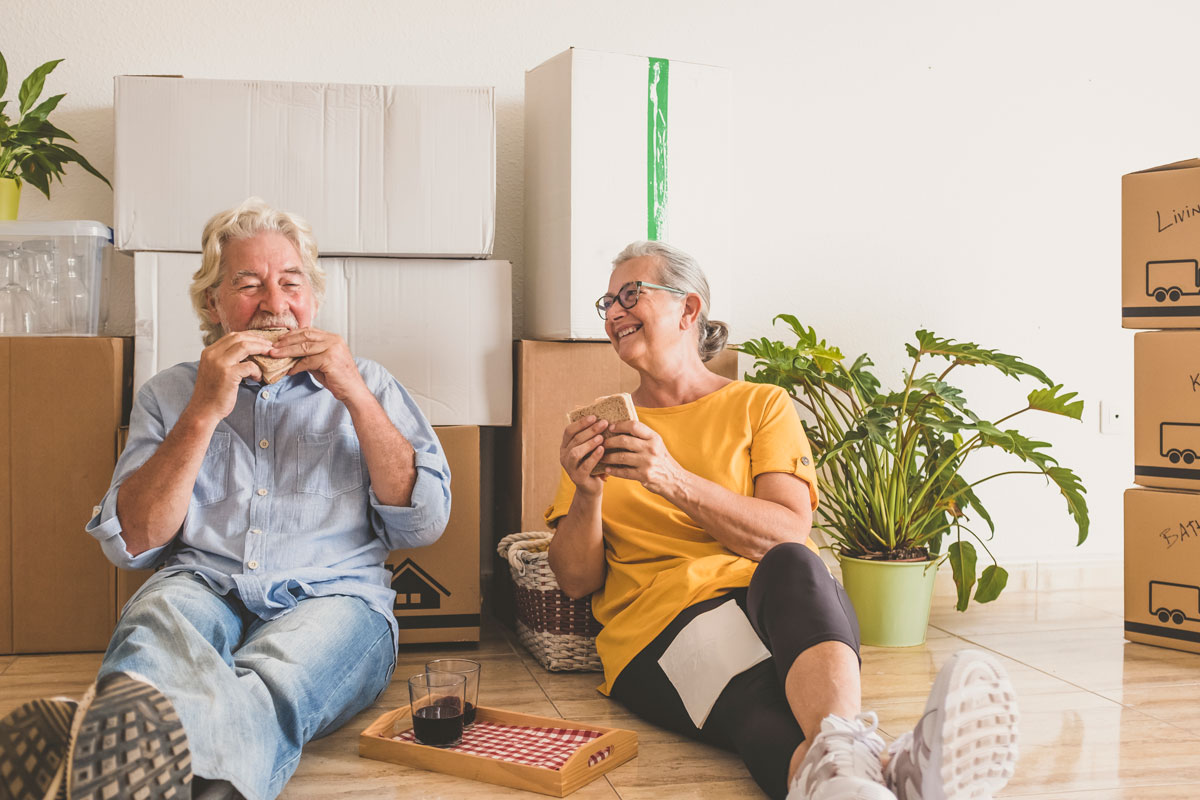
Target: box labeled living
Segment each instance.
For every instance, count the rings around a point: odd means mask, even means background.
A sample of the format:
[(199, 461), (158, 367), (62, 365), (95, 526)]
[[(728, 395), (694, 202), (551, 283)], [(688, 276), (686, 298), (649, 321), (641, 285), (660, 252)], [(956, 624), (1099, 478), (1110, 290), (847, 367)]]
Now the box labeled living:
[(1124, 495), (1125, 583), (1125, 637), (1132, 641), (1200, 653), (1200, 493), (1139, 489), (1128, 489)]
[(115, 148), (114, 213), (117, 247), (124, 250), (197, 251), (204, 222), (212, 215), (256, 195), (275, 207), (299, 214), (311, 224), (323, 254), (461, 257), (487, 257), (492, 251), (495, 229), (495, 103), (493, 87), (394, 86), (120, 76), (115, 79)]
[(0, 339), (0, 455), (5, 463), (0, 469), (0, 577), (10, 589), (0, 593), (0, 651), (20, 653), (91, 651), (105, 649), (115, 621), (116, 571), (84, 529), (95, 503), (105, 494), (115, 466), (118, 428), (129, 419), (132, 340), (116, 338), (18, 337)]
[(1122, 180), (1122, 321), (1125, 328), (1200, 328), (1200, 159), (1191, 159), (1125, 175)]
[(435, 429), (448, 461), (451, 473), (452, 508), (446, 530), (433, 545), (409, 550), (394, 550), (389, 555), (386, 566), (392, 573), (392, 587), (396, 592), (394, 611), (399, 627), (400, 644), (479, 641), (481, 604), (480, 572), (481, 532), (481, 431), (476, 426), (448, 426)]
[(1200, 490), (1200, 330), (1140, 332), (1134, 338), (1134, 483), (1150, 487)]
[[(512, 380), (510, 353), (512, 337), (511, 266), (508, 261), (356, 258), (323, 258), (319, 260), (326, 273), (326, 294), (313, 325), (345, 337), (352, 354), (379, 362), (401, 382), (433, 425), (507, 425), (511, 424)], [(198, 360), (203, 346), (199, 320), (191, 306), (188, 289), (201, 257), (195, 253), (137, 253), (135, 259), (135, 390), (152, 375), (175, 364)]]
[(631, 241), (646, 239), (666, 241), (696, 257), (706, 273), (712, 294), (711, 318), (728, 320), (734, 277), (728, 245), (733, 152), (730, 132), (732, 75), (728, 69), (656, 58), (605, 53), (571, 48), (525, 74), (525, 252), (526, 264), (525, 335), (532, 339), (604, 339), (603, 325), (594, 308), (595, 300), (607, 291), (608, 264)]

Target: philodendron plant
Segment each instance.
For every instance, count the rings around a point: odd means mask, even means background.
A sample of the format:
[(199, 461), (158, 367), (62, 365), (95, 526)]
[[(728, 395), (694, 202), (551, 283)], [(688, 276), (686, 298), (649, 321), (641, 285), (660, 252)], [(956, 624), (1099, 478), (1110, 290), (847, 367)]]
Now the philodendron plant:
[[(804, 408), (803, 425), (817, 458), (822, 498), (815, 527), (826, 533), (838, 555), (881, 560), (946, 558), (950, 562), (958, 596), (957, 609), (966, 610), (972, 596), (979, 603), (997, 598), (1007, 584), (1008, 572), (998, 564), (987, 544), (996, 531), (991, 517), (975, 491), (979, 485), (1003, 476), (1026, 474), (1042, 476), (1059, 489), (1078, 530), (1077, 545), (1086, 539), (1089, 523), (1084, 487), (1074, 472), (1062, 466), (1048, 453), (1049, 443), (1029, 439), (1007, 424), (1027, 412), (1043, 412), (1080, 420), (1084, 404), (1038, 369), (1015, 356), (944, 338), (924, 330), (916, 331), (916, 342), (905, 345), (911, 362), (899, 391), (886, 391), (871, 370), (874, 364), (865, 353), (849, 364), (839, 349), (826, 343), (791, 315), (778, 315), (796, 337), (795, 345), (765, 338), (744, 342), (736, 348), (754, 358), (756, 372), (745, 377), (748, 381), (780, 385)], [(992, 422), (971, 411), (963, 392), (947, 380), (956, 369), (978, 366), (990, 368), (1011, 379), (1031, 378), (1041, 385), (1028, 393), (1025, 405)], [(979, 477), (963, 474), (969, 455), (988, 448), (1004, 451), (1015, 458), (1014, 468)], [(979, 571), (976, 543), (992, 562)], [(985, 523), (986, 532), (973, 522), (973, 515)]]
[[(47, 62), (36, 68), (21, 84), (17, 98), (17, 120), (13, 122), (6, 111), (10, 100), (0, 100), (0, 177), (15, 180), (18, 186), (25, 181), (37, 188), (49, 199), (51, 181), (56, 178), (61, 183), (66, 163), (77, 163), (87, 171), (111, 186), (106, 178), (90, 164), (84, 156), (64, 142), (75, 142), (72, 136), (51, 123), (48, 118), (65, 96), (61, 94), (54, 95), (39, 103), (46, 78), (63, 59)], [(0, 99), (4, 96), (8, 86), (8, 67), (0, 52)]]

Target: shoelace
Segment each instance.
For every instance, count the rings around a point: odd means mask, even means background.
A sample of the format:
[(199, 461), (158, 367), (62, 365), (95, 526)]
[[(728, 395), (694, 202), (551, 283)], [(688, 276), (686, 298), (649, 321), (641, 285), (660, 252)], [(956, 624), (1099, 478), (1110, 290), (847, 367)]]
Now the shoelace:
[(819, 773), (824, 780), (837, 774), (862, 776), (882, 784), (883, 778), (880, 758), (884, 748), (883, 742), (875, 732), (878, 726), (876, 713), (865, 712), (850, 720), (831, 717), (823, 721), (819, 744), (822, 751), (811, 774), (815, 778)]

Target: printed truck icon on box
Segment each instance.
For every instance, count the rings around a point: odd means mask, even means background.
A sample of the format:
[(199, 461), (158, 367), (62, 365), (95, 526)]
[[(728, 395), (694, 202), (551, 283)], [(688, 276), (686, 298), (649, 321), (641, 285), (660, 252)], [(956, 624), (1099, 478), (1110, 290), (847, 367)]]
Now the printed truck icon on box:
[(1160, 581), (1149, 581), (1149, 610), (1161, 623), (1172, 622), (1177, 625), (1182, 625), (1185, 621), (1200, 622), (1200, 587), (1191, 585)]
[(1187, 295), (1200, 295), (1200, 263), (1195, 259), (1150, 261), (1146, 262), (1146, 294), (1153, 297), (1159, 304), (1168, 300), (1174, 302)]
[(1176, 464), (1182, 460), (1185, 464), (1192, 465), (1200, 454), (1200, 423), (1164, 422), (1160, 424), (1160, 455), (1169, 459), (1171, 463)]

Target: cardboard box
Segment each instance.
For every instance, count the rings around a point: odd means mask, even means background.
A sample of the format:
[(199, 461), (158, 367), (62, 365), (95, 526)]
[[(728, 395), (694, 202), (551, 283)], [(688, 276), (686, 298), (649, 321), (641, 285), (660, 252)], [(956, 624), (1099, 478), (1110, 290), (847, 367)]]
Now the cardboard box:
[(11, 580), (11, 599), (5, 598), (0, 614), (11, 604), (11, 624), (0, 637), (8, 652), (26, 653), (104, 650), (115, 621), (116, 571), (84, 530), (94, 504), (106, 491), (114, 469), (117, 429), (128, 420), (133, 342), (129, 339), (31, 337), (0, 339), (0, 381), (7, 404), (3, 416), (6, 462), (0, 535), (9, 540), (0, 567)]
[(1125, 637), (1132, 641), (1200, 653), (1200, 493), (1137, 489), (1129, 489), (1124, 495), (1125, 538)]
[[(514, 343), (517, 389), (515, 421), (510, 431), (500, 432), (509, 439), (496, 451), (505, 463), (497, 466), (496, 475), (507, 476), (507, 490), (497, 490), (497, 497), (508, 499), (500, 520), (500, 536), (519, 531), (546, 530), (543, 514), (552, 500), (563, 472), (559, 462), (559, 450), (568, 412), (603, 395), (636, 390), (639, 383), (638, 373), (623, 363), (610, 343), (566, 342), (522, 341)], [(727, 378), (737, 378), (737, 353), (727, 350), (707, 363), (710, 370)]]
[(481, 605), (480, 571), (481, 529), (481, 430), (474, 426), (450, 426), (435, 429), (451, 469), (452, 510), (446, 530), (438, 541), (428, 547), (391, 551), (386, 564), (393, 574), (392, 586), (397, 593), (394, 609), (400, 630), (400, 644), (479, 641)]
[[(11, 479), (12, 469), (11, 406), (10, 395), (12, 384), (12, 345), (17, 339), (0, 337), (0, 423), (3, 427), (4, 435), (0, 437), (0, 576), (7, 580), (12, 574), (12, 492)], [(0, 590), (0, 654), (12, 653), (13, 616), (12, 611), (12, 591)]]
[[(402, 382), (433, 425), (511, 425), (512, 377), (509, 350), (512, 340), (511, 265), (504, 261), (447, 261), (364, 258), (321, 258), (326, 274), (326, 296), (313, 325), (343, 335), (355, 355), (378, 361)], [(137, 253), (135, 260), (135, 389), (157, 372), (175, 364), (198, 359), (203, 346), (197, 318), (187, 291), (200, 259), (198, 254)]]
[(1126, 175), (1122, 178), (1122, 319), (1124, 328), (1200, 328), (1200, 159), (1190, 159)]
[(492, 251), (495, 229), (495, 104), (493, 87), (390, 86), (119, 76), (115, 79), (115, 150), (114, 211), (117, 247), (126, 250), (198, 251), (203, 224), (214, 214), (256, 194), (275, 207), (300, 214), (311, 224), (324, 254), (465, 257), (487, 257)]
[(603, 327), (593, 303), (607, 288), (607, 265), (630, 242), (641, 239), (665, 240), (695, 256), (706, 272), (713, 298), (712, 318), (725, 320), (734, 277), (728, 242), (733, 154), (730, 131), (732, 76), (728, 69), (661, 59), (570, 49), (525, 74), (525, 250), (526, 266), (525, 335), (532, 339), (604, 339)]
[(1154, 331), (1138, 333), (1134, 338), (1134, 482), (1142, 486), (1200, 490), (1200, 331)]

